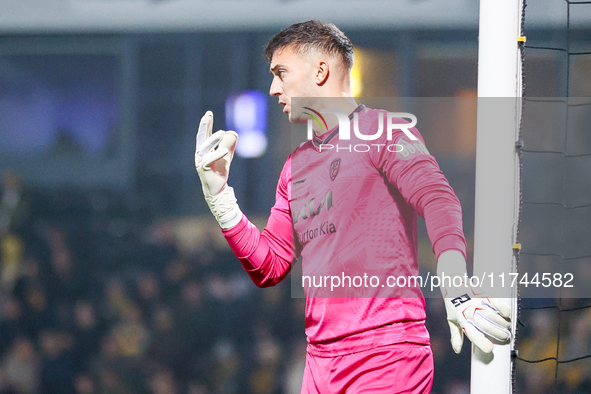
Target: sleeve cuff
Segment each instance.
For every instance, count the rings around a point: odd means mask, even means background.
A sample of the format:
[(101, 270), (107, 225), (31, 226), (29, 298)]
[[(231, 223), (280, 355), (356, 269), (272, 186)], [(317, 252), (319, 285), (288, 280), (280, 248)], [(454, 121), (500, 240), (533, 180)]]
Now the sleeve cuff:
[(239, 222), (235, 225), (230, 228), (226, 229), (221, 229), (222, 233), (226, 238), (231, 237), (241, 232), (242, 232), (249, 222), (246, 216), (247, 215), (242, 214)]

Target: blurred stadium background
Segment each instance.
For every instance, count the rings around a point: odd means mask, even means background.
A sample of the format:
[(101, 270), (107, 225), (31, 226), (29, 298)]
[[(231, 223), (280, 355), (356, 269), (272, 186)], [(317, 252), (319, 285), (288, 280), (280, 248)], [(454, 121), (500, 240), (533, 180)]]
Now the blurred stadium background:
[[(215, 113), (215, 128), (242, 127), (233, 120), (236, 110), (259, 114), (243, 132), (255, 132), (252, 148), (266, 146), (266, 151), (248, 150), (234, 161), (230, 180), (244, 212), (263, 227), (273, 201), (278, 174), (289, 152), (289, 124), (274, 99), (266, 98), (271, 78), (262, 55), (264, 45), (276, 32), (292, 23), (315, 18), (335, 22), (356, 45), (355, 87), (358, 97), (475, 97), (477, 81), (478, 2), (472, 0), (320, 1), (278, 0), (0, 0), (0, 278), (0, 393), (159, 393), (299, 393), (305, 350), (303, 299), (291, 299), (289, 281), (270, 289), (256, 289), (228, 249), (203, 200), (193, 165), (194, 138), (199, 119), (208, 108)], [(458, 108), (454, 115), (441, 114), (441, 122), (458, 124), (453, 135), (425, 134), (427, 142), (463, 203), (466, 235), (473, 232), (475, 127), (474, 108)], [(469, 348), (457, 357), (450, 347), (442, 300), (429, 299), (428, 321), (436, 363), (434, 393), (457, 394), (469, 392)], [(565, 95), (565, 62), (560, 52), (529, 52), (525, 66), (529, 96), (549, 97)], [(566, 11), (561, 2), (539, 1), (528, 15), (528, 41), (547, 47), (564, 40)], [(577, 96), (591, 96), (591, 57), (580, 56), (572, 65), (570, 77)], [(574, 393), (590, 391), (591, 371), (580, 370), (562, 375), (561, 387)], [(577, 12), (570, 40), (591, 42), (591, 6)], [(554, 382), (540, 369), (530, 369), (520, 379), (537, 393), (552, 392)], [(578, 318), (571, 335), (591, 353), (591, 314)], [(550, 318), (542, 313), (523, 334), (533, 348), (544, 350), (537, 338)], [(435, 268), (426, 233), (422, 229), (421, 269)], [(568, 343), (571, 332), (566, 330), (560, 339)]]

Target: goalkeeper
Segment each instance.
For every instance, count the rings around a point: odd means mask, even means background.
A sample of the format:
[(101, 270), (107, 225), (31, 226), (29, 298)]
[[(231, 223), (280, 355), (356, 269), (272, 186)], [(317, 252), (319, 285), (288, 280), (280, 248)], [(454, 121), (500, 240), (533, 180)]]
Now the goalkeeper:
[[(240, 210), (232, 189), (226, 182), (238, 136), (234, 132), (221, 130), (212, 134), (213, 114), (208, 111), (199, 124), (195, 162), (206, 200), (231, 248), (255, 284), (261, 287), (273, 286), (285, 278), (296, 260), (301, 256), (304, 272), (320, 272), (327, 267), (350, 269), (361, 266), (369, 270), (378, 267), (390, 276), (418, 276), (417, 241), (417, 215), (424, 217), (440, 274), (464, 276), (466, 269), (466, 249), (460, 203), (433, 157), (429, 154), (417, 129), (410, 128), (414, 140), (400, 130), (393, 130), (392, 141), (380, 136), (375, 145), (397, 144), (405, 148), (399, 152), (382, 149), (378, 152), (362, 153), (327, 148), (356, 140), (341, 141), (336, 117), (327, 115), (325, 127), (315, 124), (313, 139), (297, 147), (284, 164), (277, 187), (276, 202), (262, 234)], [(325, 297), (326, 293), (306, 293), (306, 332), (308, 343), (302, 393), (385, 393), (398, 392), (427, 393), (431, 390), (433, 375), (433, 357), (425, 324), (425, 303), (420, 288), (405, 288), (394, 297), (368, 297), (366, 292), (362, 298), (339, 293), (337, 298)], [(305, 122), (307, 117), (293, 101), (294, 97), (308, 98), (307, 103), (317, 111), (336, 110), (350, 115), (351, 128), (356, 121), (362, 134), (373, 135), (387, 115), (385, 111), (372, 109), (357, 104), (350, 93), (350, 72), (353, 62), (353, 48), (349, 39), (333, 24), (313, 20), (290, 26), (271, 39), (264, 51), (274, 78), (270, 90), (293, 123)], [(454, 352), (461, 352), (464, 334), (484, 352), (492, 352), (492, 340), (507, 341), (509, 337), (509, 307), (493, 299), (478, 297), (470, 287), (442, 288)], [(323, 98), (341, 98), (336, 101), (323, 102)]]

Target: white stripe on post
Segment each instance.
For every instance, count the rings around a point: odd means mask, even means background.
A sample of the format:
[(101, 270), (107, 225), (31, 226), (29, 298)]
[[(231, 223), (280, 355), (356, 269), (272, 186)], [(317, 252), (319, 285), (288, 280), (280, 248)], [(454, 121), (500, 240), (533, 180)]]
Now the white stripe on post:
[[(518, 159), (515, 149), (519, 129), (521, 85), (521, 60), (518, 41), (520, 30), (522, 4), (520, 0), (481, 0), (479, 24), (478, 93), (478, 113), (476, 159), (475, 222), (474, 247), (474, 275), (480, 276), (494, 268), (496, 272), (514, 272), (513, 248), (514, 232), (518, 207)], [(471, 369), (471, 392), (481, 394), (503, 394), (512, 392), (511, 359), (511, 346), (496, 344), (492, 356), (488, 356), (473, 347)], [(516, 317), (516, 298), (512, 295), (504, 299), (512, 308), (512, 324), (514, 333)]]

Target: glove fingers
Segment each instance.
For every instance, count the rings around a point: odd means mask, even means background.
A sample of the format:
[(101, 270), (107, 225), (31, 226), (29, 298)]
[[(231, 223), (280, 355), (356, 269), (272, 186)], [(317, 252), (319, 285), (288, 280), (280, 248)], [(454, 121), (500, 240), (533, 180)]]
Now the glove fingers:
[(478, 329), (480, 331), (484, 334), (501, 342), (503, 342), (509, 339), (511, 335), (510, 336), (510, 331), (502, 327), (497, 325), (482, 317), (478, 317), (473, 323)]
[(448, 321), (451, 337), (450, 341), (453, 349), (456, 354), (459, 354), (461, 351), (463, 343), (463, 332), (458, 325), (452, 322)]
[(222, 139), (224, 135), (224, 130), (219, 130), (208, 138), (202, 143), (201, 147), (196, 150), (195, 157), (195, 163), (196, 167), (202, 162), (204, 157), (209, 153), (219, 144)]
[(492, 324), (504, 329), (510, 329), (510, 322), (501, 316), (498, 311), (486, 308), (484, 309), (477, 309), (475, 312), (475, 316), (477, 316), (488, 321)]
[(466, 319), (481, 332), (499, 341), (505, 341), (510, 338), (510, 333), (509, 331), (510, 323), (502, 317), (501, 317), (497, 311), (491, 308), (486, 303), (481, 307), (475, 308), (470, 319)]
[(488, 303), (497, 310), (500, 314), (502, 316), (506, 318), (510, 318), (511, 314), (511, 310), (510, 306), (500, 299), (494, 298), (488, 298)]
[(229, 165), (232, 161), (238, 138), (238, 134), (234, 131), (230, 130), (225, 132), (223, 138), (220, 143), (218, 149), (226, 149), (230, 153), (226, 159)]
[(239, 137), (237, 133), (236, 132), (232, 130), (227, 130), (229, 131), (225, 131), (222, 141), (221, 141), (219, 146), (222, 148), (227, 148), (232, 154), (236, 148), (236, 144)]
[(482, 332), (480, 332), (478, 328), (469, 320), (466, 325), (463, 327), (466, 333), (466, 335), (471, 342), (485, 353), (490, 353), (493, 349), (493, 345), (491, 341), (486, 338)]
[(211, 111), (207, 111), (201, 119), (198, 130), (196, 138), (196, 151), (199, 151), (205, 141), (212, 135), (213, 121), (213, 114)]
[(228, 152), (228, 148), (218, 148), (204, 157), (202, 165), (204, 169), (209, 170), (212, 163), (213, 163), (225, 156)]

